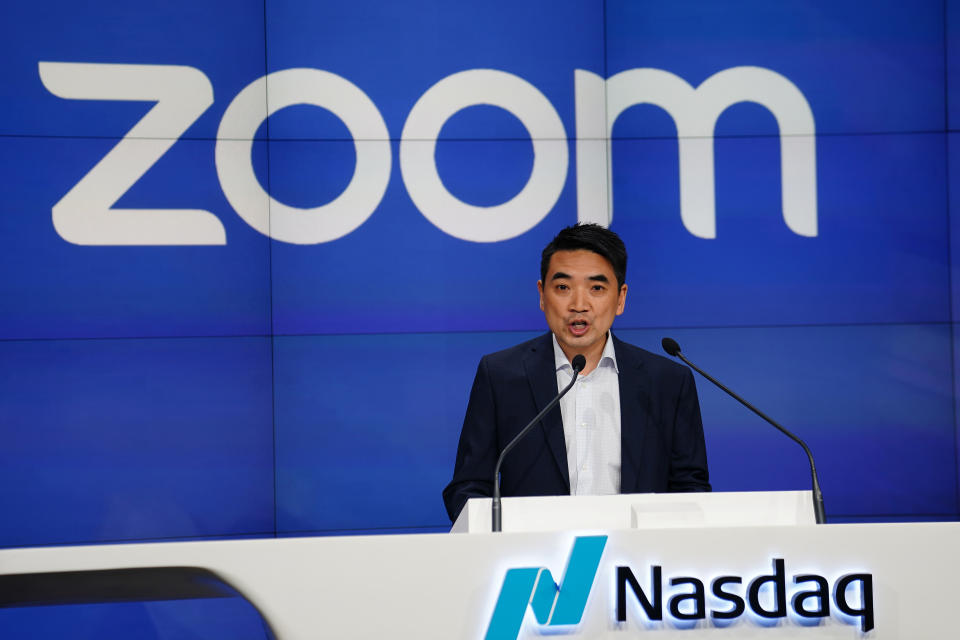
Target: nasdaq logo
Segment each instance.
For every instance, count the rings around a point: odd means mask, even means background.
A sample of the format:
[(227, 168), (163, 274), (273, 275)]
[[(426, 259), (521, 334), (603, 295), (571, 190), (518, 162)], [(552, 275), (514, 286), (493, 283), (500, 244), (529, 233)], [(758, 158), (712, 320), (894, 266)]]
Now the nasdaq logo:
[[(844, 625), (858, 626), (864, 634), (875, 628), (873, 576), (870, 572), (847, 572), (831, 580), (825, 574), (802, 572), (788, 577), (784, 558), (773, 558), (773, 572), (750, 576), (732, 574), (709, 577), (702, 574), (666, 576), (662, 565), (649, 565), (647, 573), (649, 580), (643, 582), (629, 565), (609, 566), (614, 576), (612, 592), (601, 587), (599, 596), (603, 602), (608, 597), (614, 613), (609, 628), (622, 630), (641, 628), (651, 631), (665, 628), (664, 623), (676, 629), (727, 627), (745, 618), (760, 627), (773, 627), (787, 622), (801, 627), (825, 625), (831, 618)], [(607, 535), (576, 537), (565, 570), (559, 585), (547, 567), (510, 568), (506, 573), (483, 640), (517, 640), (530, 610), (541, 634), (574, 633), (590, 634), (593, 629), (580, 627), (593, 586), (608, 570), (599, 570), (607, 539)], [(606, 578), (601, 578), (599, 584), (610, 584)]]
[(813, 626), (834, 615), (844, 624), (859, 625), (863, 634), (871, 631), (875, 625), (872, 573), (848, 573), (837, 578), (832, 586), (826, 576), (813, 573), (800, 573), (787, 580), (784, 558), (773, 558), (773, 573), (748, 578), (738, 575), (722, 575), (706, 581), (702, 576), (677, 576), (665, 579), (660, 564), (649, 567), (649, 587), (645, 590), (629, 566), (616, 566), (616, 621), (621, 624), (628, 620), (628, 602), (633, 600), (635, 613), (647, 625), (660, 624), (667, 617), (677, 628), (692, 628), (700, 622), (719, 627), (726, 626), (743, 617), (752, 618), (759, 626), (772, 626), (788, 619), (801, 626)]
[[(218, 127), (214, 162), (221, 189), (236, 213), (256, 231), (281, 242), (319, 245), (353, 232), (373, 214), (383, 200), (393, 168), (391, 135), (378, 108), (363, 90), (341, 76), (320, 69), (292, 68), (273, 72), (251, 82), (229, 102)], [(514, 74), (494, 69), (471, 69), (448, 75), (429, 88), (411, 108), (400, 135), (399, 166), (406, 190), (417, 209), (441, 231), (471, 242), (500, 242), (526, 233), (551, 212), (568, 178), (568, 134), (552, 103), (534, 85)], [(816, 132), (813, 114), (803, 93), (785, 76), (762, 67), (742, 66), (719, 71), (695, 88), (669, 71), (649, 68), (629, 69), (606, 79), (586, 70), (574, 70), (577, 210), (578, 221), (608, 225), (612, 222), (611, 137), (614, 121), (630, 106), (647, 103), (663, 108), (676, 123), (679, 149), (680, 214), (683, 225), (692, 235), (707, 239), (716, 238), (713, 133), (720, 114), (735, 103), (754, 102), (768, 109), (776, 119), (780, 140), (782, 213), (785, 224), (795, 235), (817, 236)], [(140, 101), (156, 103), (124, 137), (52, 207), (53, 227), (64, 240), (81, 245), (221, 245), (227, 242), (224, 224), (213, 212), (199, 209), (114, 209), (114, 205), (161, 158), (214, 102), (213, 87), (204, 72), (190, 66), (39, 62), (39, 76), (47, 90), (63, 99)], [(295, 207), (275, 199), (257, 180), (251, 158), (254, 136), (264, 119), (281, 109), (298, 104), (322, 107), (341, 119), (353, 138), (356, 158), (352, 180), (333, 201), (314, 207)], [(436, 165), (436, 143), (442, 127), (455, 113), (477, 104), (504, 108), (525, 126), (533, 148), (533, 167), (524, 187), (508, 201), (480, 207), (460, 200), (444, 186)]]
[(515, 568), (508, 570), (487, 629), (485, 640), (517, 640), (528, 606), (532, 609), (537, 622), (555, 632), (579, 623), (581, 619), (596, 576), (601, 557), (607, 540), (607, 536), (576, 537), (560, 586), (555, 582), (549, 569), (543, 567)]

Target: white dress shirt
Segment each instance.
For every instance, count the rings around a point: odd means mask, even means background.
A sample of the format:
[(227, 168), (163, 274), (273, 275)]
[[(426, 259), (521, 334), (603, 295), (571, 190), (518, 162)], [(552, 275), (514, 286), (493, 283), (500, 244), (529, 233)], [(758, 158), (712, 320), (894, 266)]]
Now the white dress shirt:
[[(606, 343), (598, 366), (587, 375), (581, 375), (572, 389), (560, 401), (566, 449), (571, 495), (606, 495), (620, 493), (621, 469), (620, 405), (617, 363), (611, 334), (608, 330)], [(572, 378), (573, 369), (559, 345), (555, 336), (553, 336), (558, 391), (567, 386)]]

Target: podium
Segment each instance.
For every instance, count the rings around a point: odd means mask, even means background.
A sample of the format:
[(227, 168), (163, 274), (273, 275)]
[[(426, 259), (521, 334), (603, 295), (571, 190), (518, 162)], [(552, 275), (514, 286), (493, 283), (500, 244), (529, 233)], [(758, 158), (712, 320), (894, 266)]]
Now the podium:
[[(779, 492), (737, 492), (715, 493), (707, 492), (594, 496), (507, 497), (502, 499), (502, 532), (538, 532), (584, 529), (658, 529), (700, 527), (815, 525), (811, 491), (783, 491)], [(491, 498), (471, 498), (451, 528), (451, 533), (478, 533), (491, 531)]]
[[(0, 597), (14, 590), (3, 586), (51, 572), (67, 572), (73, 577), (99, 571), (135, 570), (188, 569), (228, 585), (253, 605), (279, 640), (345, 637), (362, 639), (531, 640), (548, 635), (553, 640), (607, 639), (694, 640), (750, 639), (755, 640), (908, 640), (956, 637), (955, 605), (960, 565), (960, 523), (841, 524), (811, 525), (806, 492), (795, 495), (693, 494), (698, 510), (672, 495), (642, 497), (515, 499), (504, 512), (504, 533), (390, 535), (181, 542), (13, 549), (0, 549)], [(774, 504), (751, 524), (736, 524), (723, 513), (724, 501), (744, 502)], [(512, 532), (508, 528), (522, 525), (521, 506), (537, 517), (533, 525), (544, 529), (549, 511), (560, 530)], [(602, 502), (616, 507), (607, 521), (574, 521), (582, 501), (585, 509), (606, 512)], [(670, 528), (640, 527), (644, 520), (662, 525), (665, 512), (684, 514)], [(191, 601), (186, 620), (204, 613), (206, 601)], [(0, 637), (5, 616), (21, 606), (0, 604)], [(797, 507), (798, 524), (787, 524), (790, 503)], [(482, 524), (467, 510), (468, 530)], [(98, 605), (87, 601), (84, 612)]]

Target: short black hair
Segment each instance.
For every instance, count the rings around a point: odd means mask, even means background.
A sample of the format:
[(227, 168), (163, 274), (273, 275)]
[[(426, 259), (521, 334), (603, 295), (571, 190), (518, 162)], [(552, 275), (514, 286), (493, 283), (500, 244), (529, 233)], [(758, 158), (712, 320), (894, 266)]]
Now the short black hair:
[(545, 283), (550, 260), (555, 252), (561, 251), (587, 250), (597, 254), (606, 259), (611, 265), (617, 280), (618, 289), (624, 285), (627, 263), (627, 252), (624, 243), (616, 233), (600, 225), (593, 223), (578, 223), (561, 230), (543, 250), (541, 260), (541, 281)]

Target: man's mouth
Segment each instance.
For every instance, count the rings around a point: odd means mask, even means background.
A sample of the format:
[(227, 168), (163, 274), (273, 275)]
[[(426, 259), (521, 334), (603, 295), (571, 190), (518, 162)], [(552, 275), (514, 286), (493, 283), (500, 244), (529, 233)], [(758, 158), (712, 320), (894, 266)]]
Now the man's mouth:
[(575, 336), (580, 336), (584, 335), (587, 331), (589, 327), (588, 321), (583, 320), (574, 320), (568, 325), (571, 333)]

